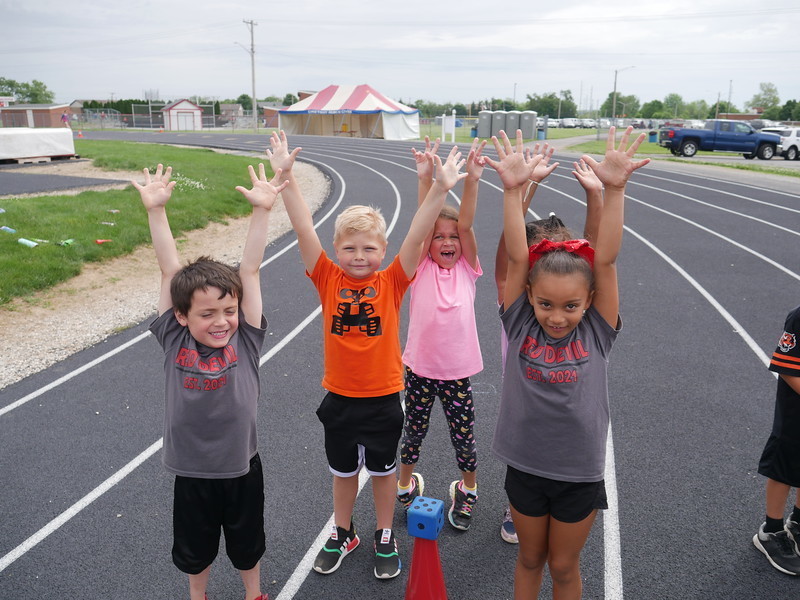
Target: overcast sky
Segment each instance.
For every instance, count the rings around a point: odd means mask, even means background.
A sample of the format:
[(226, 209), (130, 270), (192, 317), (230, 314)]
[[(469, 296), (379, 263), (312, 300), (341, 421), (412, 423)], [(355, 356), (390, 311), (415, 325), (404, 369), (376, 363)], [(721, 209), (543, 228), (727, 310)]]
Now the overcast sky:
[(51, 0), (0, 0), (0, 76), (22, 82), (41, 80), (61, 103), (77, 99), (144, 98), (147, 90), (156, 91), (161, 99), (174, 100), (197, 95), (222, 100), (251, 91), (250, 32), (243, 20), (255, 20), (256, 96), (296, 94), (298, 90), (319, 90), (331, 84), (368, 84), (394, 99), (467, 103), (493, 97), (523, 99), (528, 95), (570, 89), (580, 108), (596, 108), (612, 91), (616, 69), (620, 94), (636, 94), (642, 103), (678, 92), (686, 101), (728, 99), (741, 109), (765, 81), (776, 85), (782, 102), (800, 97), (800, 3), (796, 0), (643, 0), (561, 1), (413, 0), (398, 2), (351, 0), (303, 0), (259, 2), (188, 0), (157, 2), (147, 0), (66, 2)]

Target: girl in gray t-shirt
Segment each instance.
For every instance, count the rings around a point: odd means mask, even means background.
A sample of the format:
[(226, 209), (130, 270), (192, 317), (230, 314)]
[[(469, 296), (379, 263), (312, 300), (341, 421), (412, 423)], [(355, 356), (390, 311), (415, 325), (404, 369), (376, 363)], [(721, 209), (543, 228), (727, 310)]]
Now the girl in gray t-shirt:
[(603, 475), (605, 439), (608, 431), (607, 358), (620, 327), (616, 261), (622, 242), (625, 185), (632, 172), (648, 163), (649, 159), (637, 161), (632, 158), (645, 136), (641, 135), (628, 146), (632, 128), (627, 128), (616, 148), (615, 129), (611, 127), (602, 163), (587, 156), (582, 158), (604, 185), (604, 198), (594, 250), (586, 240), (543, 241), (529, 249), (526, 241), (524, 217), (520, 210), (522, 187), (543, 158), (524, 154), (520, 130), (514, 148), (503, 131), (502, 143), (493, 137), (499, 160), (486, 160), (497, 171), (504, 186), (504, 231), (508, 265), (501, 316), (509, 342), (500, 412), (493, 448), (494, 454), (508, 465), (506, 487), (519, 540), (519, 551), (515, 569), (515, 589), (538, 595), (545, 564), (549, 565), (555, 596), (580, 598), (582, 587), (578, 558), (591, 529), (597, 509), (605, 506)]

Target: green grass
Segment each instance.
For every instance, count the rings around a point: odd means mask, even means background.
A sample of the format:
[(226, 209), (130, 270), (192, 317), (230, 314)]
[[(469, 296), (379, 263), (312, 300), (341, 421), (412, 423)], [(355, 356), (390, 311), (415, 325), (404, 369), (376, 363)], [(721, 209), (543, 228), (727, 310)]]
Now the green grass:
[[(16, 229), (16, 235), (0, 231), (0, 307), (16, 297), (24, 297), (80, 274), (83, 263), (99, 261), (129, 253), (137, 247), (151, 242), (146, 213), (134, 188), (102, 192), (84, 192), (76, 196), (52, 195), (30, 198), (13, 198), (0, 200), (5, 213), (0, 215), (0, 224)], [(244, 197), (233, 189), (237, 185), (249, 185), (247, 165), (259, 162), (253, 158), (215, 153), (206, 149), (184, 149), (161, 145), (108, 141), (76, 140), (76, 152), (83, 157), (92, 158), (95, 165), (108, 170), (140, 170), (146, 166), (153, 171), (158, 162), (173, 166), (173, 177), (178, 183), (167, 208), (173, 235), (204, 227), (211, 222), (224, 222), (229, 219), (250, 214), (250, 205)], [(49, 240), (30, 249), (17, 242), (19, 237)], [(62, 246), (57, 242), (73, 238), (74, 244)], [(96, 244), (97, 239), (112, 239), (110, 243)], [(270, 175), (269, 164), (264, 163)]]

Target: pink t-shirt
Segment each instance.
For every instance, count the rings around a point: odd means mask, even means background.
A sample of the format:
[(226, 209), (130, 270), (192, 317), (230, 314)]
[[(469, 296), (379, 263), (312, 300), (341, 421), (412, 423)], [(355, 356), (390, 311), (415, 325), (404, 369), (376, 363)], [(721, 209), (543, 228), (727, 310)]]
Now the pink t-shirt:
[(471, 376), (481, 371), (483, 366), (476, 325), (474, 305), (477, 278), (483, 274), (479, 261), (474, 271), (462, 255), (452, 269), (442, 269), (427, 255), (416, 270), (416, 275), (410, 287), (410, 319), (403, 361), (416, 375), (437, 380), (454, 380)]

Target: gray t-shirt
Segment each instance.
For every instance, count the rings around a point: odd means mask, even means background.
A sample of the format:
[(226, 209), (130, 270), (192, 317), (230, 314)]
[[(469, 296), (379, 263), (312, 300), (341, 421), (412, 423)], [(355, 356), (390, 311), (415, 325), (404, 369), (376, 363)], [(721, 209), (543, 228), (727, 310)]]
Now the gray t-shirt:
[(527, 295), (523, 293), (501, 316), (508, 343), (500, 409), (492, 449), (497, 458), (518, 470), (554, 480), (573, 482), (594, 482), (604, 479), (605, 452), (609, 420), (607, 377), (608, 356), (622, 325), (620, 320), (616, 329), (612, 328), (592, 306), (574, 330), (566, 338), (556, 339), (548, 337), (537, 321)]
[(257, 450), (256, 417), (260, 386), (258, 371), (260, 351), (266, 332), (266, 320), (262, 314), (261, 328), (251, 327), (240, 311), (238, 328), (225, 348), (215, 349), (197, 343), (188, 330), (178, 322), (172, 310), (167, 310), (151, 324), (150, 329), (165, 351), (165, 419), (163, 453), (163, 463), (167, 471), (179, 476), (214, 479), (232, 478), (244, 475), (249, 471), (249, 462)]

